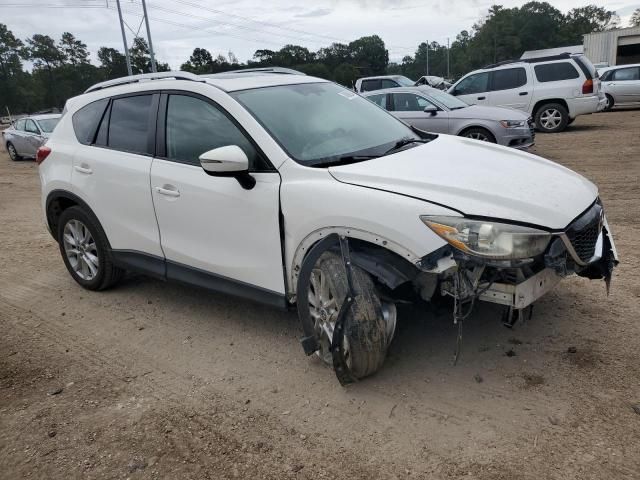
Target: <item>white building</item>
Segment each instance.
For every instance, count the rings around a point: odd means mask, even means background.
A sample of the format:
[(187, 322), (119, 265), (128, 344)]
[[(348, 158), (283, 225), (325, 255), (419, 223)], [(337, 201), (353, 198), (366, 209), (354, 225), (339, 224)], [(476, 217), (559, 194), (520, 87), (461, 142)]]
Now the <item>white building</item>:
[(595, 64), (622, 65), (627, 64), (640, 63), (640, 27), (627, 28), (611, 30), (584, 35), (584, 54)]

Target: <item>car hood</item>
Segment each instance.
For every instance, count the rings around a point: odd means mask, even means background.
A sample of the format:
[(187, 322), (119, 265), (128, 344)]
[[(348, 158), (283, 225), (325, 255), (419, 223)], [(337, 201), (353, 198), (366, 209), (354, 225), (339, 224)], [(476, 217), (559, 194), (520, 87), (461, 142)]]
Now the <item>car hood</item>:
[(455, 119), (482, 119), (498, 121), (503, 120), (528, 120), (529, 115), (517, 110), (507, 108), (476, 105), (458, 109), (450, 111), (450, 118)]
[(341, 182), (406, 195), (448, 207), (469, 216), (479, 216), (527, 223), (551, 229), (562, 229), (593, 203), (598, 194), (597, 187), (584, 177), (560, 165), (531, 154), (483, 142), (446, 135), (439, 135), (437, 139), (425, 144), (390, 155), (349, 165), (330, 167), (329, 171), (334, 178)]

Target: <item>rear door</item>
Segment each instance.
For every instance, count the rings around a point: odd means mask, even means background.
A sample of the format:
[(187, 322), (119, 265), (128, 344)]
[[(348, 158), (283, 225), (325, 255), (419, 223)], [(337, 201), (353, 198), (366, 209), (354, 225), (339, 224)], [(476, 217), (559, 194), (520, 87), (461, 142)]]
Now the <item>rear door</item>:
[(471, 105), (493, 105), (491, 98), (490, 85), (490, 72), (479, 72), (481, 73), (472, 74), (462, 79), (449, 93), (459, 97), (465, 102)]
[[(155, 144), (155, 124), (159, 98), (159, 94), (145, 92), (119, 96), (90, 103), (73, 114), (72, 121), (75, 133), (80, 144), (74, 156), (72, 179), (73, 191), (90, 206), (102, 224), (112, 248), (123, 254), (145, 254), (158, 261), (148, 263), (161, 266), (162, 255), (158, 227), (154, 213), (150, 187), (150, 173)], [(161, 276), (165, 271), (157, 271)]]
[[(399, 92), (390, 94), (391, 100), (389, 108), (393, 115), (407, 123), (423, 130), (440, 133), (449, 133), (449, 112), (442, 110), (422, 96), (412, 93), (405, 93)], [(437, 108), (437, 111), (427, 113), (423, 111), (428, 105)]]
[[(279, 210), (280, 175), (271, 165), (256, 145), (230, 114), (210, 98), (188, 92), (169, 92), (161, 97), (158, 156), (154, 159), (151, 174), (154, 204), (161, 235), (162, 246), (167, 262), (167, 277), (173, 278), (252, 298), (259, 296), (267, 302), (284, 294), (284, 285)], [(244, 189), (235, 177), (209, 176), (200, 165), (199, 156), (206, 151), (228, 145), (237, 145), (248, 155), (250, 173), (257, 181), (252, 189)]]
[(41, 134), (40, 130), (36, 124), (32, 119), (26, 119), (25, 124), (25, 130), (23, 136), (23, 140), (24, 150), (23, 154), (28, 156), (35, 157), (36, 152), (39, 147), (43, 144), (44, 138)]
[(611, 74), (610, 80), (606, 84), (607, 91), (613, 95), (616, 103), (623, 103), (640, 102), (640, 67), (627, 67), (614, 70)]
[(15, 122), (13, 129), (9, 131), (11, 136), (10, 140), (19, 155), (25, 155), (25, 144), (24, 137), (25, 133), (24, 131), (25, 119), (20, 119)]
[(522, 66), (510, 68), (503, 68), (492, 71), (490, 75), (491, 95), (491, 105), (510, 108), (527, 111), (532, 97), (532, 82), (528, 81), (526, 68)]

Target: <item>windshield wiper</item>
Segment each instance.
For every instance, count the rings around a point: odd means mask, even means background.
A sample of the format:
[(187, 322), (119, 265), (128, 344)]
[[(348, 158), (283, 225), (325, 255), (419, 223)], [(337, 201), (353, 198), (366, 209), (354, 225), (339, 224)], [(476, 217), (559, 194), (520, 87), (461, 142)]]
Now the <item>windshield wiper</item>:
[(313, 167), (320, 168), (342, 165), (346, 165), (372, 159), (380, 157), (378, 155), (345, 155), (333, 160), (331, 160), (324, 162), (320, 161), (309, 166)]
[(394, 146), (385, 152), (382, 156), (387, 155), (405, 146), (409, 145), (413, 143), (428, 143), (431, 139), (422, 139), (410, 138), (406, 137), (408, 138), (403, 138), (396, 142)]

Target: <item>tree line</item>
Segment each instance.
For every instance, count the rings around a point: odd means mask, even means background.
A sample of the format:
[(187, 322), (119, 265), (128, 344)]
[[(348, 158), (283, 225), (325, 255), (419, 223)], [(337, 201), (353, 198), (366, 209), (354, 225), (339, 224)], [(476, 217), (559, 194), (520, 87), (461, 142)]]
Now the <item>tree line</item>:
[[(573, 9), (565, 14), (548, 3), (533, 1), (519, 7), (507, 8), (497, 5), (492, 6), (487, 15), (475, 24), (470, 31), (462, 30), (449, 46), (436, 42), (421, 42), (413, 55), (406, 56), (399, 62), (391, 62), (384, 41), (377, 35), (366, 36), (347, 43), (335, 43), (315, 51), (296, 45), (286, 45), (279, 50), (258, 49), (250, 60), (242, 64), (232, 52), (215, 56), (203, 48), (196, 48), (180, 69), (198, 74), (215, 73), (247, 67), (278, 66), (293, 68), (307, 74), (329, 79), (350, 87), (359, 76), (387, 74), (402, 74), (414, 79), (427, 74), (456, 78), (471, 70), (486, 64), (519, 57), (524, 51), (580, 44), (584, 34), (618, 27), (619, 20), (615, 12), (593, 5)], [(16, 37), (6, 25), (0, 23), (0, 107), (3, 112), (7, 106), (13, 113), (32, 112), (53, 107), (62, 107), (67, 98), (78, 94), (94, 83), (127, 75), (125, 55), (117, 49), (102, 46), (97, 53), (99, 65), (90, 63), (87, 45), (67, 31), (58, 40), (38, 33), (23, 41)], [(151, 63), (147, 42), (138, 36), (129, 51), (134, 74), (149, 72)], [(170, 69), (168, 63), (157, 62), (157, 69), (164, 72)], [(631, 19), (640, 25), (640, 8)], [(23, 61), (32, 62), (32, 71), (25, 70)]]

